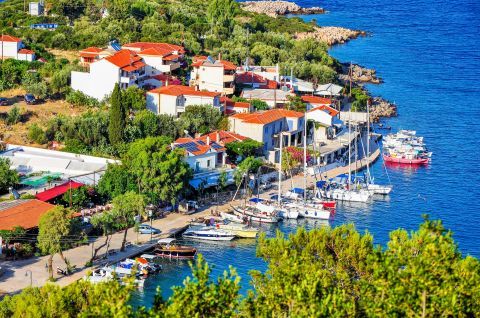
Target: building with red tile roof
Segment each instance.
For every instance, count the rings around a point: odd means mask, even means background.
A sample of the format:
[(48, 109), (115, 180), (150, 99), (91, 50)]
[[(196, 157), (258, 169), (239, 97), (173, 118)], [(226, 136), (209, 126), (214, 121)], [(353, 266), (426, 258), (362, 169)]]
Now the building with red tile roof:
[(220, 101), (220, 93), (204, 91), (200, 91), (193, 87), (178, 85), (168, 85), (151, 90), (147, 92), (147, 109), (148, 109), (157, 114), (167, 114), (177, 116), (184, 112), (186, 107), (192, 105), (209, 105), (216, 108), (221, 112), (224, 112), (224, 108)]
[(40, 218), (46, 213), (55, 207), (54, 205), (34, 199), (20, 199), (16, 200), (0, 202), (0, 230), (12, 230), (18, 226), (28, 230), (38, 227)]
[(216, 168), (224, 166), (226, 162), (226, 148), (219, 143), (212, 141), (207, 135), (206, 138), (180, 138), (175, 141), (172, 148), (181, 148), (185, 150), (185, 160), (194, 171), (196, 173), (198, 173), (216, 169)]
[(201, 136), (198, 139), (204, 142), (209, 144), (212, 142), (214, 142), (220, 145), (224, 146), (229, 143), (237, 141), (243, 141), (247, 139), (247, 137), (241, 135), (233, 132), (220, 130), (217, 130)]
[(231, 95), (234, 93), (235, 85), (235, 73), (237, 66), (230, 61), (222, 60), (220, 56), (217, 60), (209, 56), (197, 56), (193, 58), (192, 69), (190, 79), (190, 85), (195, 86), (200, 90), (206, 90), (216, 92), (220, 92), (226, 95)]
[(249, 113), (253, 110), (251, 103), (247, 102), (237, 102), (226, 96), (222, 96), (220, 99), (220, 103), (224, 106), (224, 110), (226, 115), (231, 115), (237, 113)]
[(337, 129), (333, 126), (338, 125), (342, 125), (342, 123), (338, 117), (339, 111), (329, 106), (325, 105), (321, 105), (310, 110), (306, 114), (307, 120), (311, 120), (316, 123), (314, 131), (314, 137), (315, 141), (320, 142), (325, 142), (326, 140), (335, 136)]
[(95, 47), (89, 47), (85, 49), (84, 49), (79, 52), (80, 58), (80, 62), (85, 65), (87, 65), (99, 59), (100, 59), (100, 54), (103, 50), (101, 48)]
[(304, 113), (283, 109), (272, 109), (267, 111), (251, 113), (245, 113), (235, 114), (229, 117), (229, 130), (241, 135), (263, 143), (263, 152), (265, 156), (270, 162), (278, 162), (279, 135), (281, 131), (284, 136), (283, 146), (295, 146), (301, 142), (305, 117)]
[(134, 42), (132, 43), (128, 43), (123, 45), (122, 47), (134, 51), (139, 52), (144, 51), (148, 49), (156, 49), (160, 51), (167, 51), (171, 53), (171, 54), (182, 55), (186, 52), (184, 47), (182, 46), (173, 44), (157, 42)]
[(332, 99), (316, 96), (305, 95), (301, 96), (301, 99), (306, 105), (307, 110), (309, 110), (319, 106), (331, 106), (333, 102), (332, 103)]
[(16, 37), (4, 34), (0, 36), (0, 59), (7, 59), (9, 58), (31, 62), (35, 60), (35, 52), (31, 50), (26, 49), (21, 39)]

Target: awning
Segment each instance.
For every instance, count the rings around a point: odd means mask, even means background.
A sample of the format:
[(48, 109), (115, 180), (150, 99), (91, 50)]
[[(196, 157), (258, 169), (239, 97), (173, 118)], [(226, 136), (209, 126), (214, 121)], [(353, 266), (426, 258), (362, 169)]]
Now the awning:
[(65, 193), (70, 189), (75, 189), (85, 185), (82, 183), (77, 182), (73, 181), (70, 181), (45, 191), (37, 194), (36, 197), (37, 199), (45, 202), (64, 194)]

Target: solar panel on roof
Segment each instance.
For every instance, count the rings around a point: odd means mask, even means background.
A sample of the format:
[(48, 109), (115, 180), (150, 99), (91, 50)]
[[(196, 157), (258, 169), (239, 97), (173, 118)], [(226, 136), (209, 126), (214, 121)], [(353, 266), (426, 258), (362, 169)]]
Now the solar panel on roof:
[(203, 141), (199, 140), (196, 142), (202, 145), (206, 145), (205, 144)]
[(211, 145), (214, 149), (218, 149), (223, 148), (223, 147), (215, 143), (212, 143)]

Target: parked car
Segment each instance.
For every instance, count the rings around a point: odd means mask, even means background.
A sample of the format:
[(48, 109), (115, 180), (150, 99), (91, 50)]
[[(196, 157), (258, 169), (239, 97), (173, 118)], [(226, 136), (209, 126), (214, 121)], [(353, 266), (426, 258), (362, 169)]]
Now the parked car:
[(0, 97), (0, 106), (8, 106), (10, 104), (7, 98)]
[(35, 104), (36, 102), (35, 96), (32, 94), (25, 94), (24, 99), (24, 101), (28, 104)]
[(145, 224), (141, 224), (139, 227), (139, 233), (142, 234), (159, 234), (160, 232), (161, 231), (157, 229)]

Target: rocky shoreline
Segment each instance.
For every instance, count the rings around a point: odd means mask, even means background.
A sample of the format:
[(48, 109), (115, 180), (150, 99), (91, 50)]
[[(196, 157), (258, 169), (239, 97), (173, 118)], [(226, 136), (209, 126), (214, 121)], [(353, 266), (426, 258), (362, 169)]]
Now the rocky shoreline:
[(341, 27), (325, 26), (327, 27), (315, 27), (315, 31), (311, 32), (301, 32), (295, 33), (294, 37), (297, 39), (305, 39), (309, 38), (324, 42), (330, 46), (338, 44), (343, 44), (352, 39), (356, 39), (360, 36), (365, 36), (368, 34), (364, 31), (358, 30), (353, 30)]
[(275, 17), (280, 15), (293, 14), (314, 14), (325, 13), (324, 9), (320, 7), (315, 7), (305, 8), (298, 5), (293, 2), (285, 1), (247, 1), (240, 3), (242, 7), (245, 11), (253, 12), (261, 14), (266, 14), (270, 16)]
[(369, 111), (370, 111), (370, 118), (371, 122), (379, 122), (382, 117), (395, 117), (398, 115), (397, 112), (397, 106), (394, 104), (380, 97), (373, 97), (372, 100)]
[[(357, 64), (351, 64), (352, 71), (351, 72), (353, 82), (360, 83), (380, 84), (384, 81), (376, 75), (376, 70), (363, 67)], [(349, 73), (350, 63), (342, 63), (342, 74), (339, 75), (339, 79), (345, 82), (349, 82)]]

